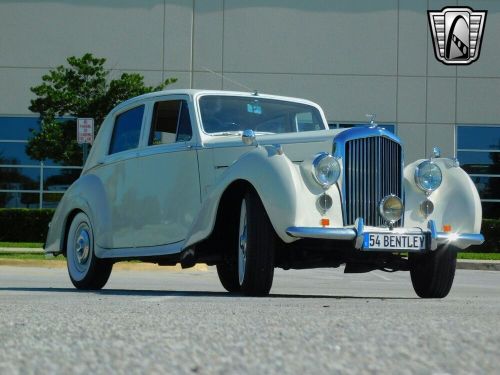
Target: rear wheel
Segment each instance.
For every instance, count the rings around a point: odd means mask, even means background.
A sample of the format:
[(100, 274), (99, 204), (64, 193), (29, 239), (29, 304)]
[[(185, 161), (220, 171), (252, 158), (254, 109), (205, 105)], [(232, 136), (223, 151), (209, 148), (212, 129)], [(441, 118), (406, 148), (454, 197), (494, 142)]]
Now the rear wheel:
[(441, 246), (435, 251), (424, 254), (409, 254), (410, 268), (410, 273), (413, 287), (417, 295), (423, 298), (442, 298), (446, 297), (451, 289), (453, 283), (456, 267), (457, 248), (450, 246)]
[(96, 258), (94, 250), (94, 240), (92, 226), (88, 216), (84, 213), (80, 211), (74, 218), (69, 229), (67, 240), (67, 265), (68, 271), (71, 281), (76, 288), (87, 290), (94, 290), (101, 289), (106, 283), (109, 278), (112, 268), (112, 263), (108, 260)]

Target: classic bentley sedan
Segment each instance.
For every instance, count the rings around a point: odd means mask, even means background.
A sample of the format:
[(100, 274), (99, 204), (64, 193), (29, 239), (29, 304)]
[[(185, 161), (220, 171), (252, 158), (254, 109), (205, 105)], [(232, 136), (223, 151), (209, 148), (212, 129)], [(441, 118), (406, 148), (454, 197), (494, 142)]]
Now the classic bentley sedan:
[(271, 289), (275, 267), (290, 269), (345, 266), (345, 272), (409, 271), (415, 292), (423, 298), (442, 298), (448, 294), (454, 279), (457, 252), (484, 240), (480, 232), (482, 211), (478, 194), (472, 181), (455, 160), (440, 157), (437, 151), (428, 159), (415, 161), (405, 166), (401, 141), (398, 137), (373, 123), (361, 128), (329, 130), (323, 112), (317, 104), (300, 99), (243, 92), (180, 90), (156, 92), (133, 98), (117, 106), (104, 120), (79, 179), (66, 191), (52, 220), (46, 245), (46, 253), (66, 255), (70, 280), (78, 289), (98, 289), (106, 285), (114, 262), (134, 259), (166, 265), (180, 264), (185, 268), (201, 262), (216, 266), (221, 283), (227, 291), (251, 295), (267, 295)]

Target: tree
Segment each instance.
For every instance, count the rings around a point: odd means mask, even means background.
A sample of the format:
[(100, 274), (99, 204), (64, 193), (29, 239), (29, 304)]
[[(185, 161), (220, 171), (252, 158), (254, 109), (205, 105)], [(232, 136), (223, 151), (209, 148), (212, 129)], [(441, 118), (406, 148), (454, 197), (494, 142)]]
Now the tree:
[(31, 101), (30, 110), (40, 114), (41, 128), (39, 132), (33, 130), (33, 136), (28, 143), (26, 151), (31, 158), (38, 160), (51, 159), (64, 165), (82, 165), (82, 150), (76, 141), (76, 117), (92, 117), (95, 121), (96, 134), (106, 114), (119, 103), (129, 98), (149, 92), (161, 90), (170, 84), (176, 82), (177, 78), (169, 78), (156, 87), (145, 86), (143, 76), (137, 73), (123, 73), (119, 79), (108, 80), (110, 71), (104, 68), (105, 59), (96, 57), (88, 53), (79, 58), (74, 56), (67, 58), (68, 67), (60, 65), (42, 77), (43, 84), (30, 88), (37, 98)]

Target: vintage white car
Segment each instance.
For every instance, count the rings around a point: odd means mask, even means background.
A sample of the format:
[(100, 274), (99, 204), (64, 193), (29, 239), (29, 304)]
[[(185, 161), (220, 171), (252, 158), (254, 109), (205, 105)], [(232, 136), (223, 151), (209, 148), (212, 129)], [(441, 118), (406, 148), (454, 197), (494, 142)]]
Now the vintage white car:
[(178, 90), (151, 93), (128, 100), (111, 111), (104, 121), (80, 177), (65, 193), (52, 220), (46, 244), (46, 253), (66, 255), (71, 282), (79, 289), (100, 289), (106, 284), (115, 261), (135, 259), (165, 265), (180, 264), (187, 268), (200, 261), (216, 267), (221, 283), (228, 291), (251, 295), (267, 295), (272, 285), (275, 267), (290, 269), (345, 266), (345, 272), (410, 270), (414, 290), (420, 297), (439, 298), (448, 295), (454, 279), (457, 251), (484, 242), (480, 230), (482, 212), (479, 196), (472, 181), (455, 160), (440, 157), (436, 151), (430, 159), (416, 161), (404, 166), (402, 145), (398, 137), (375, 124), (344, 130), (329, 130), (322, 109), (316, 104), (307, 100), (254, 93), (196, 90)]

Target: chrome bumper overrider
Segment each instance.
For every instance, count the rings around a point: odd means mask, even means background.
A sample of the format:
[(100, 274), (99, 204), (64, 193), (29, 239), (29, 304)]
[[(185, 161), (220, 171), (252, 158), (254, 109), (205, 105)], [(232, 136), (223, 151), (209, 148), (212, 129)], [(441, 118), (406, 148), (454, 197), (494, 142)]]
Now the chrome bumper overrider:
[(395, 228), (391, 230), (389, 228), (369, 227), (364, 227), (364, 219), (358, 218), (355, 223), (354, 227), (340, 228), (312, 227), (290, 227), (286, 229), (287, 234), (293, 237), (298, 238), (326, 239), (333, 240), (354, 240), (355, 249), (361, 249), (363, 242), (363, 236), (365, 232), (381, 232), (405, 234), (427, 234), (431, 237), (428, 246), (428, 250), (436, 250), (438, 245), (447, 244), (451, 244), (460, 249), (464, 249), (472, 245), (481, 245), (484, 241), (484, 237), (482, 234), (466, 233), (457, 233), (437, 232), (435, 223), (432, 219), (428, 223), (428, 229), (425, 231), (419, 228)]

